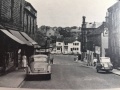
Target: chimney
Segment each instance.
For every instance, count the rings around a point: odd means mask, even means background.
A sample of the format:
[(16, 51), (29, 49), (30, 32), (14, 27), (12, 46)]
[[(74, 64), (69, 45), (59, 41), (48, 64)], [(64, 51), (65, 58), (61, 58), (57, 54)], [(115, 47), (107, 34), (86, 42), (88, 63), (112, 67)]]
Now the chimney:
[(85, 24), (85, 18), (87, 17), (83, 16), (83, 24)]

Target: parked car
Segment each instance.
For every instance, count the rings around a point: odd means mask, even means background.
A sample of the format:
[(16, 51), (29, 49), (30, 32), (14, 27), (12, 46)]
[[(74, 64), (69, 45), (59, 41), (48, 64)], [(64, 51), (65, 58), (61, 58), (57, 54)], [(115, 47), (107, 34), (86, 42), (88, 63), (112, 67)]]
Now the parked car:
[(51, 79), (51, 64), (49, 62), (48, 56), (47, 55), (37, 54), (39, 55), (35, 55), (31, 56), (29, 63), (26, 70), (26, 74), (27, 76), (34, 75), (46, 75), (46, 78)]
[(98, 73), (100, 70), (104, 71), (109, 72), (113, 70), (113, 66), (111, 62), (109, 57), (101, 57), (99, 58), (101, 59), (97, 60), (96, 69)]

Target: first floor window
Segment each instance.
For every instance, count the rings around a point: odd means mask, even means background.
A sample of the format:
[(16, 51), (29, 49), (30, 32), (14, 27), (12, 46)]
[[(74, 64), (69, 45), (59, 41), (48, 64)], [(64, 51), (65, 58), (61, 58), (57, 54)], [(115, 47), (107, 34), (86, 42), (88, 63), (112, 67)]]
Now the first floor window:
[(57, 49), (58, 50), (60, 50), (59, 46)]

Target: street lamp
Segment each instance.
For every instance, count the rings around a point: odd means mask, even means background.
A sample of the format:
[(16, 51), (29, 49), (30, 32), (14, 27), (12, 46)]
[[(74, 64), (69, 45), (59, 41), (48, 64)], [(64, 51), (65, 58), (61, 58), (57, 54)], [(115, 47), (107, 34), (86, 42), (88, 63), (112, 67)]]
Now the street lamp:
[(47, 43), (47, 39), (49, 38), (45, 37), (45, 52), (46, 54)]

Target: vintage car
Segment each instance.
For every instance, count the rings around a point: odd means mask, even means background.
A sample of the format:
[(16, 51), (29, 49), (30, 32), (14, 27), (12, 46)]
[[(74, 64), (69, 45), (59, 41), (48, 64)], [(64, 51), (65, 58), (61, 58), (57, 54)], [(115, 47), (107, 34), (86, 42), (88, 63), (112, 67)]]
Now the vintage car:
[(100, 70), (104, 71), (109, 72), (113, 70), (113, 66), (111, 62), (109, 57), (101, 57), (99, 58), (101, 59), (97, 60), (96, 69), (98, 73)]
[(35, 55), (31, 56), (31, 57), (28, 63), (26, 70), (26, 74), (27, 76), (36, 75), (44, 75), (47, 77), (45, 78), (51, 79), (51, 64), (49, 63), (48, 56), (47, 55), (37, 54), (39, 55)]

